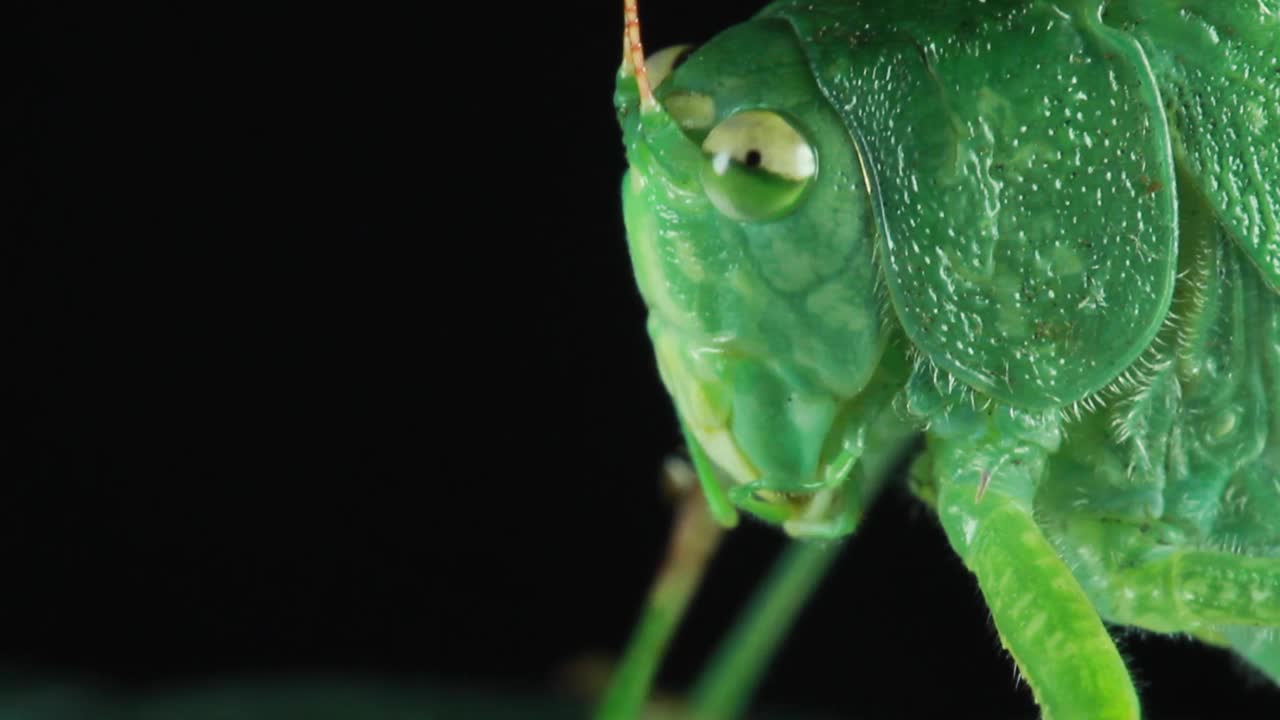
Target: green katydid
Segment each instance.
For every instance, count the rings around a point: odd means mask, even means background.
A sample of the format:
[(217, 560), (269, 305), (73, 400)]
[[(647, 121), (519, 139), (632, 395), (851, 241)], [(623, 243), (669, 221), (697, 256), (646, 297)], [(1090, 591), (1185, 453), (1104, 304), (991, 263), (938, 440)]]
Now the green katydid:
[(999, 633), (1047, 718), (1138, 718), (1138, 694), (1103, 622), (1187, 635), (1234, 650), (1280, 684), (1280, 1), (1271, 0), (919, 0), (911, 2), (780, 0), (697, 49), (643, 54), (634, 1), (628, 1), (623, 63), (615, 98), (630, 169), (623, 181), (624, 214), (635, 277), (650, 312), (648, 329), (711, 511), (726, 526), (746, 512), (803, 539), (832, 540), (849, 535), (885, 480), (886, 459), (906, 439), (923, 433), (927, 445), (913, 465), (911, 487), (936, 513), (956, 553), (976, 577)]

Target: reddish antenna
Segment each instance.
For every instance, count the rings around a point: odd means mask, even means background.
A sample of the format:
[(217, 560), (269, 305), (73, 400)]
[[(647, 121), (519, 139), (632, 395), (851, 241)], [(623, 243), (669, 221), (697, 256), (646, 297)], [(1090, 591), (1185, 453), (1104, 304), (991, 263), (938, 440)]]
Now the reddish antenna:
[(657, 107), (647, 75), (643, 46), (641, 42), (637, 0), (624, 0), (624, 68), (629, 68), (634, 72), (641, 101), (641, 110), (650, 111)]

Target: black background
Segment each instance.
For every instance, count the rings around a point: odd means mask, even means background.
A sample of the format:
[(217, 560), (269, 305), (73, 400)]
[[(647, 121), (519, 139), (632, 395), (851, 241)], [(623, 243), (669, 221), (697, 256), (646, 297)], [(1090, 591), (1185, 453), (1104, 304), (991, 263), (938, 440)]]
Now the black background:
[[(14, 671), (143, 694), (234, 678), (318, 674), (539, 696), (567, 693), (566, 666), (621, 647), (663, 549), (669, 514), (657, 484), (660, 461), (678, 442), (670, 408), (656, 375), (623, 240), (617, 188), (625, 165), (610, 100), (620, 49), (621, 3), (591, 2), (477, 6), (479, 18), (450, 18), (444, 8), (266, 3), (144, 8), (19, 6), (5, 99), (10, 152), (3, 229), (4, 354), (17, 361), (4, 373), (0, 521), (0, 662)], [(976, 589), (927, 513), (899, 489), (878, 503), (779, 657), (760, 695), (764, 704), (806, 709), (818, 717), (1031, 717), (1034, 708), (997, 641)], [(1226, 654), (1180, 639), (1119, 635), (1151, 717), (1276, 717), (1280, 700)], [(680, 689), (780, 546), (776, 532), (750, 525), (728, 540), (661, 676), (664, 687)], [(755, 10), (748, 3), (651, 3), (643, 4), (648, 47), (701, 40)]]

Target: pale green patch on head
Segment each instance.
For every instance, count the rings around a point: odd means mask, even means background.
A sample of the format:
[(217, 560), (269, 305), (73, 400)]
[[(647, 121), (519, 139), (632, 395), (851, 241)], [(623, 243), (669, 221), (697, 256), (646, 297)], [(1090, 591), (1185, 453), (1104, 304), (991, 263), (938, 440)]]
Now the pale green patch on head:
[(806, 309), (833, 330), (854, 333), (864, 333), (873, 328), (877, 321), (876, 314), (867, 309), (863, 297), (841, 282), (830, 282), (807, 294)]

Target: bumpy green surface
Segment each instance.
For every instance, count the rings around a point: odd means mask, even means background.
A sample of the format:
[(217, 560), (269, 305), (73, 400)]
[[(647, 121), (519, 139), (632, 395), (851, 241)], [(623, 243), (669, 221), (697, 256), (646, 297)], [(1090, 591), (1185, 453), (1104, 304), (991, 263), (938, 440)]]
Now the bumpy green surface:
[(846, 121), (861, 148), (879, 227), (879, 247), (896, 314), (911, 342), (936, 364), (979, 391), (1016, 406), (1038, 410), (1070, 404), (1105, 386), (1147, 346), (1168, 309), (1175, 261), (1175, 193), (1169, 138), (1154, 83), (1134, 40), (1087, 20), (1087, 11), (1065, 16), (1057, 3), (865, 3), (866, 7), (808, 1), (774, 5), (767, 13), (790, 19), (808, 52), (825, 95)]
[(1273, 289), (1280, 290), (1280, 134), (1276, 113), (1280, 103), (1280, 2), (1269, 0), (1242, 2), (1218, 0), (1151, 0), (1111, 4), (1103, 18), (1140, 41), (1158, 79), (1168, 107), (1175, 148), (1220, 218)]
[[(664, 381), (690, 437), (716, 463), (703, 487), (797, 535), (848, 533), (875, 491), (858, 464), (871, 445), (921, 431), (929, 441), (913, 472), (913, 490), (935, 509), (956, 552), (977, 577), (999, 631), (1048, 718), (1134, 718), (1138, 697), (1102, 621), (1189, 635), (1232, 648), (1280, 682), (1280, 6), (1273, 0), (1147, 0), (846, 2), (782, 1), (704, 45), (657, 88), (660, 109), (641, 113), (634, 82), (623, 72), (616, 98), (631, 170), (623, 183), (629, 243)], [(767, 222), (738, 221), (716, 211), (700, 182), (701, 140), (714, 125), (744, 108), (777, 112), (810, 141), (820, 172), (789, 214)]]

